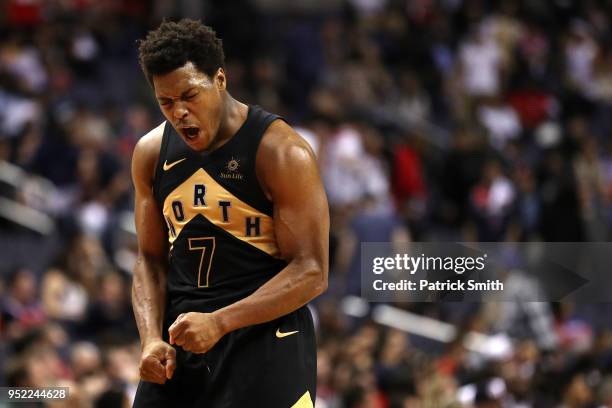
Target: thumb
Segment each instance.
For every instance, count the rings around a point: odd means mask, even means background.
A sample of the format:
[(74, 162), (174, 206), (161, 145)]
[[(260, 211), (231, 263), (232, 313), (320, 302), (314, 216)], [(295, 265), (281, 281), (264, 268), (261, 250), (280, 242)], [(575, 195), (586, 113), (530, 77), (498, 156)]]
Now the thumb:
[(165, 359), (166, 361), (165, 365), (166, 375), (166, 379), (171, 379), (176, 368), (176, 350), (172, 347), (167, 348)]

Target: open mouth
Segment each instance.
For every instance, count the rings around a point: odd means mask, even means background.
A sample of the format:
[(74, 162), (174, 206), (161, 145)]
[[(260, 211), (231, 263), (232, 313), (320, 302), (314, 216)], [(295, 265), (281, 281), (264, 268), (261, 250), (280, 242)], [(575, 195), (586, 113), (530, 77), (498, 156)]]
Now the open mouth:
[(199, 133), (200, 129), (197, 127), (185, 127), (181, 129), (181, 130), (186, 139), (192, 141), (196, 139)]

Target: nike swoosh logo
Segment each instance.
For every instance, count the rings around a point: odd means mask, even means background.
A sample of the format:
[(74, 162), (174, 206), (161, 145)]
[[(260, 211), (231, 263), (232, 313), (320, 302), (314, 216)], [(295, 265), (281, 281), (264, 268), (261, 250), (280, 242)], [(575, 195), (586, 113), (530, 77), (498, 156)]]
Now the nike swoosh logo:
[(277, 329), (276, 333), (276, 337), (279, 338), (283, 338), (297, 333), (300, 331), (292, 331), (283, 333), (279, 330), (281, 329)]
[(178, 160), (169, 164), (167, 163), (167, 159), (164, 163), (163, 166), (163, 170), (166, 171), (167, 171), (176, 165), (180, 163), (185, 160), (187, 159), (185, 158)]

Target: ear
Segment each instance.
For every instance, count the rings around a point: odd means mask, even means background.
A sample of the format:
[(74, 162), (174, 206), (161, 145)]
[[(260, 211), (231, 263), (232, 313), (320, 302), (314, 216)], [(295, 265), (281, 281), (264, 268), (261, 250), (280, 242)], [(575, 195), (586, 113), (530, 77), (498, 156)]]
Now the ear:
[(226, 89), (226, 79), (225, 74), (223, 68), (219, 68), (216, 73), (215, 76), (215, 82), (219, 91), (222, 91)]

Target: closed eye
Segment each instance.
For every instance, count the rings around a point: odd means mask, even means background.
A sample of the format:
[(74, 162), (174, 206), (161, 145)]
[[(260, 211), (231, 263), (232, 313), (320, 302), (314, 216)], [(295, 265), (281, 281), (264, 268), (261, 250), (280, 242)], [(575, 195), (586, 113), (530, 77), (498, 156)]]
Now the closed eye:
[[(171, 105), (173, 101), (173, 99), (167, 98), (158, 98), (158, 103), (159, 101), (160, 106), (167, 107)], [(185, 101), (189, 101), (196, 97), (199, 93), (200, 92), (194, 92), (194, 93), (181, 96), (181, 100)]]

